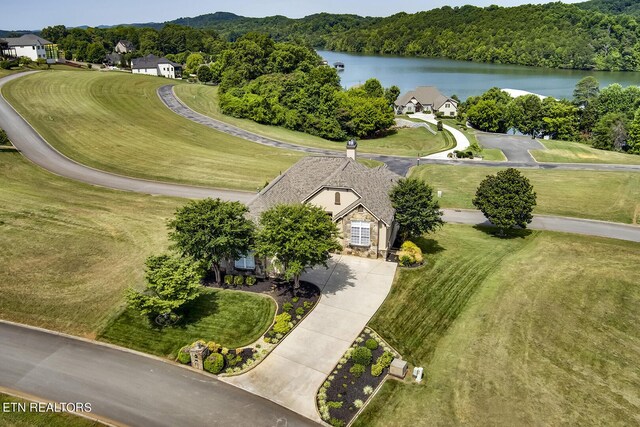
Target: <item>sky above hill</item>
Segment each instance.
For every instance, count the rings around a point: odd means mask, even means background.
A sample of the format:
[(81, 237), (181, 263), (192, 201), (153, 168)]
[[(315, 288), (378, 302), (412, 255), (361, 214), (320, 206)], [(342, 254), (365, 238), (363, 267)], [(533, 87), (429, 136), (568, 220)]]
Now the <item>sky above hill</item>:
[[(550, 1), (538, 0), (423, 0), (404, 1), (382, 0), (236, 0), (203, 1), (185, 0), (180, 1), (172, 0), (57, 0), (53, 2), (49, 0), (22, 0), (3, 2), (0, 18), (0, 29), (9, 30), (35, 30), (51, 25), (62, 24), (70, 27), (85, 25), (95, 26), (102, 25), (113, 25), (123, 23), (162, 22), (182, 17), (189, 17), (219, 11), (233, 12), (239, 15), (256, 17), (280, 15), (296, 18), (319, 12), (340, 13), (350, 13), (366, 16), (386, 16), (402, 11), (411, 13), (446, 6), (461, 6), (467, 4), (486, 6), (493, 4), (504, 6), (511, 6), (529, 3), (546, 3)], [(585, 0), (564, 0), (565, 3), (576, 3)]]

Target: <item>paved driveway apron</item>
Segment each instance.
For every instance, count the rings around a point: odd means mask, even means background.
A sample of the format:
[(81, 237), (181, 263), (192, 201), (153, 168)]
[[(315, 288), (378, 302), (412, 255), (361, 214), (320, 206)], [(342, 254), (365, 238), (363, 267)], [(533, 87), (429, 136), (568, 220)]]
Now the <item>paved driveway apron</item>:
[(477, 136), (481, 145), (486, 148), (496, 148), (502, 150), (509, 162), (518, 162), (523, 163), (536, 164), (536, 162), (529, 152), (529, 150), (544, 150), (545, 148), (540, 142), (528, 136), (523, 136), (481, 133)]
[(260, 365), (245, 375), (224, 379), (230, 383), (262, 396), (316, 421), (320, 420), (316, 410), (315, 401), (316, 392), (339, 360), (385, 299), (391, 287), (396, 269), (396, 263), (346, 256), (336, 256), (331, 262), (328, 269), (321, 268), (310, 271), (303, 279), (317, 284), (322, 290), (322, 296), (317, 306), (280, 344)]

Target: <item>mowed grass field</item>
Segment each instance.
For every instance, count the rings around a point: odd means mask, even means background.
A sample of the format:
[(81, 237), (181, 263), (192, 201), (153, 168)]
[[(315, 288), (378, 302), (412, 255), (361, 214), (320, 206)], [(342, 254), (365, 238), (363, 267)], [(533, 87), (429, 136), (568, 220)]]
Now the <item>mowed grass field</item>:
[(0, 255), (0, 286), (2, 293), (0, 300), (0, 318), (66, 332), (91, 338), (103, 327), (123, 303), (123, 291), (127, 286), (143, 286), (144, 261), (147, 256), (163, 251), (168, 246), (166, 221), (181, 204), (181, 200), (113, 191), (83, 184), (55, 176), (33, 165), (15, 151), (2, 150), (0, 154)]
[(636, 155), (596, 149), (582, 143), (563, 141), (549, 141), (539, 140), (548, 150), (534, 150), (530, 151), (531, 155), (539, 162), (583, 163), (627, 164), (636, 165), (640, 165), (640, 155)]
[(357, 426), (458, 425), (491, 426), (570, 425), (638, 425), (640, 421), (640, 371), (636, 368), (640, 355), (640, 311), (636, 310), (640, 302), (640, 245), (636, 243), (548, 232), (537, 232), (509, 239), (499, 239), (473, 227), (448, 225), (420, 245), (430, 250), (425, 268), (400, 271), (390, 295), (370, 324), (412, 363), (425, 368), (424, 383), (388, 381), (358, 421)]
[(266, 147), (224, 134), (187, 120), (170, 111), (160, 100), (156, 92), (158, 87), (168, 83), (166, 79), (112, 72), (88, 72), (56, 71), (36, 73), (13, 81), (3, 87), (2, 94), (40, 133), (45, 139), (65, 155), (79, 162), (99, 169), (134, 177), (215, 187), (248, 190), (256, 190), (293, 164), (301, 157), (300, 153)]
[[(533, 213), (575, 217), (627, 223), (632, 223), (640, 207), (640, 173), (624, 172), (576, 171), (521, 169), (522, 173), (529, 178), (537, 194), (537, 206)], [(411, 169), (411, 176), (425, 180), (437, 190), (443, 190), (443, 195), (440, 201), (442, 207), (468, 208), (473, 209), (472, 200), (481, 181), (488, 175), (497, 173), (502, 168), (449, 166), (443, 165), (427, 165)]]
[[(184, 103), (194, 110), (202, 114), (236, 126), (254, 133), (278, 140), (305, 146), (342, 151), (345, 143), (330, 141), (322, 138), (276, 126), (263, 125), (247, 119), (240, 119), (225, 115), (220, 111), (218, 99), (218, 88), (204, 85), (180, 85), (175, 87), (175, 93)], [(383, 138), (360, 140), (357, 145), (360, 153), (407, 156), (411, 157), (422, 156), (449, 149), (456, 145), (453, 137), (447, 132), (434, 135), (425, 129), (399, 129), (397, 133)]]
[(207, 289), (203, 295), (190, 304), (187, 317), (174, 326), (159, 328), (152, 324), (147, 317), (128, 309), (112, 322), (99, 335), (98, 339), (160, 356), (168, 356), (175, 358), (179, 349), (199, 339), (212, 340), (219, 344), (228, 348), (236, 348), (253, 343), (264, 333), (274, 320), (276, 305), (272, 299), (262, 295), (236, 291)]

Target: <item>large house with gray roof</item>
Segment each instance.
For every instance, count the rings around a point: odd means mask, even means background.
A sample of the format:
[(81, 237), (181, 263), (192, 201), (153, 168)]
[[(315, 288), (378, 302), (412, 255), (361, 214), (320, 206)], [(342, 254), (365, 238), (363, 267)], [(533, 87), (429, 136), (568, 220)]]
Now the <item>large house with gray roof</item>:
[(440, 113), (448, 117), (456, 116), (458, 105), (457, 101), (449, 97), (445, 96), (434, 86), (422, 86), (411, 91), (404, 93), (396, 100), (395, 104), (396, 114), (402, 114), (423, 112), (430, 114)]
[[(265, 187), (249, 205), (251, 216), (257, 219), (261, 213), (278, 204), (308, 203), (322, 207), (338, 226), (341, 233), (341, 243), (345, 254), (374, 258), (386, 256), (396, 237), (398, 227), (394, 219), (395, 211), (390, 201), (389, 194), (394, 185), (401, 177), (388, 169), (385, 165), (372, 169), (357, 162), (355, 154), (357, 145), (354, 140), (347, 144), (347, 157), (312, 156), (304, 158), (278, 177)], [(235, 267), (241, 267), (246, 260), (239, 260)]]
[(57, 45), (34, 34), (26, 34), (15, 38), (3, 38), (0, 44), (2, 48), (1, 56), (16, 57), (14, 58), (27, 57), (34, 61), (40, 59), (44, 59), (48, 64), (52, 64), (58, 62), (59, 58)]
[(158, 57), (152, 54), (151, 54), (144, 57), (132, 59), (131, 64), (132, 74), (141, 74), (166, 77), (167, 78), (178, 79), (182, 77), (182, 66), (164, 57)]

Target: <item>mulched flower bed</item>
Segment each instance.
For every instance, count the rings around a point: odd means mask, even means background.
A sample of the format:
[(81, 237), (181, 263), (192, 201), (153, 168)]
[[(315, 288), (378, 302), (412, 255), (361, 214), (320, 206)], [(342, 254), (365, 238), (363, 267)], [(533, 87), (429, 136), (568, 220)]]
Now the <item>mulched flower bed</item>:
[[(317, 399), (318, 408), (322, 419), (333, 426), (344, 426), (350, 423), (359, 410), (364, 406), (374, 391), (384, 380), (389, 370), (389, 366), (393, 358), (398, 356), (380, 337), (368, 328), (365, 328), (328, 377), (318, 392)], [(358, 347), (369, 348), (371, 355), (371, 362), (364, 365), (364, 372), (359, 376), (351, 371), (355, 363), (356, 353), (361, 352)], [(376, 376), (372, 375), (372, 365), (380, 364), (380, 373)], [(371, 345), (367, 346), (367, 340), (376, 340), (377, 348), (373, 349)], [(382, 362), (385, 358), (389, 364)]]

